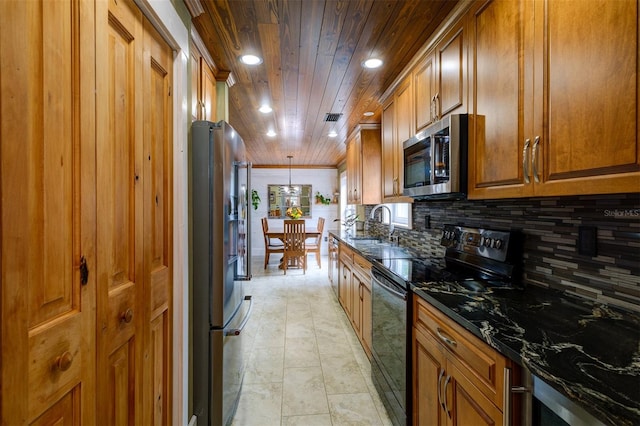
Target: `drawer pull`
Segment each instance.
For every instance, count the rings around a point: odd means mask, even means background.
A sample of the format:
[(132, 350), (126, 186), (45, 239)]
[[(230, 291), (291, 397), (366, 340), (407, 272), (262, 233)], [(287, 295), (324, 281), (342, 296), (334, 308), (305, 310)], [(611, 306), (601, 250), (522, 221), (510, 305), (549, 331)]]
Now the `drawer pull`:
[(446, 343), (451, 346), (457, 346), (457, 342), (451, 338), (445, 335), (445, 334), (442, 329), (438, 327), (436, 330), (436, 332), (439, 338)]
[(122, 313), (121, 312), (120, 321), (128, 324), (129, 322), (130, 324), (133, 318), (133, 310), (130, 308), (127, 309), (127, 310)]
[(54, 362), (54, 369), (60, 371), (65, 371), (69, 369), (72, 363), (73, 359), (73, 357), (71, 353), (67, 351), (64, 352), (64, 353), (56, 358)]

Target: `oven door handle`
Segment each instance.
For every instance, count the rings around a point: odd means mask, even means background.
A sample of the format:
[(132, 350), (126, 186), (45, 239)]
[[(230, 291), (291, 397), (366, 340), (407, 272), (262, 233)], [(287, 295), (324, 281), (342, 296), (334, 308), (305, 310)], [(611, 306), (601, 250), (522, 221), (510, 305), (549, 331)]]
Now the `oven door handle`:
[(391, 288), (383, 283), (382, 281), (374, 277), (373, 275), (372, 280), (376, 283), (381, 287), (393, 295), (406, 301), (407, 297), (406, 292), (404, 294), (396, 290)]

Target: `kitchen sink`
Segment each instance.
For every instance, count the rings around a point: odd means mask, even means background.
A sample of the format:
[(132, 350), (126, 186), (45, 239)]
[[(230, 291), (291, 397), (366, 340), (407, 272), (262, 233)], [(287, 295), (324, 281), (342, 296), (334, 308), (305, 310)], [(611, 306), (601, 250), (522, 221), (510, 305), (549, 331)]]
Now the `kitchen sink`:
[(351, 240), (359, 242), (378, 242), (378, 243), (382, 241), (381, 238), (372, 236), (357, 236), (349, 238), (351, 239)]

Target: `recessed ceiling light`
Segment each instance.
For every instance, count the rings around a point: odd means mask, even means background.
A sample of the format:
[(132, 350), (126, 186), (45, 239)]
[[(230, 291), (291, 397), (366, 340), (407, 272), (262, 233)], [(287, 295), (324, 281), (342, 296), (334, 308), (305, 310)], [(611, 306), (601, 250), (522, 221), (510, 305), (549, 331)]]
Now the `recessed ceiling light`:
[(263, 104), (259, 109), (260, 112), (265, 114), (268, 113), (272, 112), (272, 108), (268, 105), (267, 104)]
[(276, 136), (276, 132), (272, 130), (270, 130), (267, 132), (267, 136), (270, 137), (274, 137)]
[(328, 134), (329, 137), (333, 138), (337, 136), (337, 132), (335, 131), (330, 131)]
[(363, 67), (371, 69), (376, 68), (382, 66), (383, 62), (381, 59), (375, 58), (372, 58), (365, 60), (362, 64)]
[(369, 117), (374, 115), (374, 112), (368, 111), (366, 112), (362, 115)]
[(259, 57), (251, 54), (241, 55), (240, 59), (244, 64), (251, 65), (257, 65), (261, 63), (262, 63), (262, 58)]

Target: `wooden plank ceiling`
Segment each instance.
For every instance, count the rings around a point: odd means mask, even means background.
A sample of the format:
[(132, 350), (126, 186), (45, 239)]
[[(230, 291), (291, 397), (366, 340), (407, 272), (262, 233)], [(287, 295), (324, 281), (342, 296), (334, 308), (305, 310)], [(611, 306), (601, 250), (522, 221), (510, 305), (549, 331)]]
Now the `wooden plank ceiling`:
[[(204, 13), (193, 18), (194, 26), (208, 50), (218, 70), (231, 72), (236, 82), (229, 90), (229, 121), (245, 140), (249, 158), (257, 166), (288, 166), (288, 155), (293, 155), (292, 166), (337, 166), (345, 159), (345, 139), (358, 123), (381, 123), (380, 97), (434, 31), (457, 1), (447, 0), (200, 0)], [(252, 52), (263, 58), (263, 63), (252, 67), (239, 63), (239, 55)], [(371, 57), (380, 57), (385, 64), (377, 70), (363, 69), (361, 62)], [(264, 115), (257, 110), (263, 102), (270, 104), (274, 110)], [(343, 114), (336, 122), (325, 122), (326, 113)], [(265, 135), (270, 128), (276, 131), (275, 138)], [(328, 133), (335, 129), (338, 137), (330, 138)], [(362, 114), (372, 111), (374, 116), (367, 117)]]

